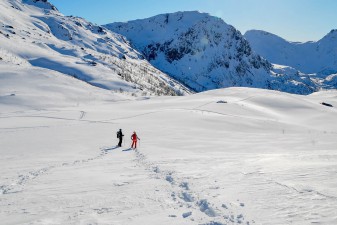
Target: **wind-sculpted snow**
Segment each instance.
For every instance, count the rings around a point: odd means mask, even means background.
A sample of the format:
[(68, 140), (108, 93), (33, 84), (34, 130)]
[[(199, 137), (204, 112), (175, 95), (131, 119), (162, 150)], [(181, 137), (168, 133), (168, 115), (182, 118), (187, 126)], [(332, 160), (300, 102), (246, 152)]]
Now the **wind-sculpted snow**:
[(106, 25), (108, 29), (126, 36), (141, 53), (156, 67), (182, 82), (196, 91), (201, 91), (225, 87), (237, 86), (254, 87), (278, 90), (294, 93), (305, 94), (309, 94), (316, 90), (316, 84), (312, 82), (308, 77), (302, 77), (296, 74), (289, 75), (281, 74), (275, 77), (270, 63), (251, 50), (250, 44), (243, 37), (240, 32), (220, 19), (204, 13), (194, 12), (178, 12), (178, 13), (158, 15), (147, 19), (129, 21), (126, 23), (114, 23)]

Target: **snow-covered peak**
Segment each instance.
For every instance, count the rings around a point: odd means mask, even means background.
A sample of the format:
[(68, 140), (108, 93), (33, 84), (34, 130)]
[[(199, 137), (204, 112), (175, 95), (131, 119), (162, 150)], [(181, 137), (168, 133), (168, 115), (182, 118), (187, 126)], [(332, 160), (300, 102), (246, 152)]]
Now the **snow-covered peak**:
[(337, 33), (337, 29), (332, 29), (327, 35), (327, 36), (330, 35), (335, 35), (336, 37)]
[[(105, 25), (108, 29), (126, 36), (139, 51), (142, 52), (149, 61), (158, 68), (168, 73), (174, 77), (184, 82), (195, 90), (199, 91), (236, 85), (242, 85), (246, 86), (253, 83), (247, 68), (263, 71), (268, 71), (269, 64), (265, 61), (252, 53), (249, 44), (235, 28), (227, 24), (222, 20), (209, 14), (193, 11), (191, 12), (180, 12), (169, 14), (163, 14), (149, 18), (140, 20), (130, 21), (126, 23), (116, 23)], [(235, 79), (228, 79), (228, 75), (234, 78)], [(242, 77), (236, 77), (238, 73)], [(253, 66), (251, 62), (256, 62)]]
[[(161, 14), (145, 19), (147, 21), (150, 23), (154, 23), (158, 24), (159, 26), (163, 28), (164, 27), (159, 25), (168, 25), (171, 27), (176, 28), (183, 28), (183, 27), (187, 28), (193, 25), (198, 21), (207, 18), (211, 17), (208, 13), (204, 13), (197, 11), (178, 11), (180, 12), (171, 13), (167, 13)], [(143, 24), (144, 19), (138, 19), (139, 20), (134, 20), (140, 22)]]
[(317, 42), (320, 43), (325, 43), (329, 44), (328, 43), (332, 46), (336, 46), (337, 44), (337, 29), (334, 29), (332, 30), (326, 35), (321, 39)]
[(245, 32), (244, 36), (250, 43), (252, 40), (261, 42), (266, 41), (271, 41), (275, 43), (283, 43), (281, 44), (288, 43), (295, 44), (297, 45), (314, 43), (314, 41), (301, 42), (299, 41), (290, 41), (275, 34), (263, 30), (259, 30), (253, 29)]
[(211, 30), (211, 29), (215, 31), (218, 27), (218, 32), (222, 32), (224, 27), (228, 28), (231, 27), (222, 20), (216, 17), (211, 16), (206, 13), (201, 13), (197, 11), (188, 11), (184, 12), (169, 13), (162, 14), (145, 19), (141, 19), (127, 22), (123, 23), (115, 23), (106, 25), (107, 29), (115, 30), (119, 32), (124, 35), (128, 33), (127, 37), (139, 46), (144, 46), (148, 44), (148, 40), (155, 42), (161, 42), (164, 40), (169, 40), (173, 38), (177, 38), (183, 33), (188, 32), (191, 28), (198, 27), (202, 27), (205, 29)]
[(274, 36), (278, 38), (281, 38), (279, 37), (278, 36), (266, 31), (260, 30), (256, 30), (255, 29), (251, 30), (246, 31), (245, 35), (244, 33), (244, 36), (251, 35), (251, 36), (255, 35), (259, 35), (263, 36), (261, 35), (270, 36)]
[(284, 39), (283, 38), (271, 33), (261, 30), (248, 30), (244, 35), (245, 38), (249, 40), (260, 41), (258, 42), (263, 42), (266, 40), (270, 41), (274, 43), (279, 43), (283, 44), (284, 43), (288, 43), (288, 41)]

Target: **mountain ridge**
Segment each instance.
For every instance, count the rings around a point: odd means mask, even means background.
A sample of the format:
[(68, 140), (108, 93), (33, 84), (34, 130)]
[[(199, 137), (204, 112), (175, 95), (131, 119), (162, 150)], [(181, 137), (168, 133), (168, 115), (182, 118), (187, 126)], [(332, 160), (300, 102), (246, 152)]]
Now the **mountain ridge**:
[[(5, 0), (0, 6), (6, 8), (6, 13), (0, 15), (2, 43), (6, 43), (0, 50), (0, 57), (8, 60), (25, 61), (28, 65), (57, 71), (84, 81), (94, 86), (109, 90), (120, 90), (143, 95), (151, 94), (162, 95), (180, 95), (188, 93), (228, 87), (249, 87), (270, 89), (299, 94), (309, 94), (320, 89), (321, 79), (302, 72), (295, 67), (286, 67), (273, 64), (255, 52), (239, 31), (219, 18), (206, 13), (196, 11), (161, 14), (150, 18), (102, 26), (91, 23), (80, 17), (66, 16), (59, 12), (56, 7), (46, 0)], [(324, 87), (331, 88), (335, 82), (335, 76), (329, 76)]]
[(117, 23), (108, 24), (103, 26), (128, 38), (134, 47), (140, 52), (144, 54), (145, 58), (157, 68), (167, 73), (191, 88), (196, 91), (202, 91), (226, 87), (237, 86), (255, 87), (285, 91), (290, 91), (297, 93), (307, 94), (316, 90), (316, 85), (309, 79), (293, 74), (286, 74), (282, 77), (273, 70), (273, 65), (259, 55), (252, 51), (249, 42), (245, 40), (239, 31), (219, 18), (210, 15), (206, 13), (201, 13), (197, 11), (189, 11), (185, 12), (168, 13), (155, 16), (149, 18)]
[(337, 73), (337, 46), (337, 30), (333, 29), (318, 41), (311, 41), (302, 43), (300, 42), (290, 42), (279, 36), (265, 31), (257, 30), (251, 30), (246, 32), (244, 36), (250, 43), (254, 51), (260, 54), (273, 63), (291, 66), (305, 73), (317, 73), (324, 72), (324, 70), (333, 70)]

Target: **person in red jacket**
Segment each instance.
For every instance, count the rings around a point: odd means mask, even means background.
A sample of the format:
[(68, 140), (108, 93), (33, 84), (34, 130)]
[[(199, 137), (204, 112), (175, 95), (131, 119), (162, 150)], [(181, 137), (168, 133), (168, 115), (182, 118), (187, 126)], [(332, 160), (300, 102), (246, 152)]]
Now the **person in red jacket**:
[(132, 143), (132, 144), (131, 148), (136, 149), (137, 147), (137, 140), (140, 140), (137, 135), (135, 131), (134, 131), (131, 137)]

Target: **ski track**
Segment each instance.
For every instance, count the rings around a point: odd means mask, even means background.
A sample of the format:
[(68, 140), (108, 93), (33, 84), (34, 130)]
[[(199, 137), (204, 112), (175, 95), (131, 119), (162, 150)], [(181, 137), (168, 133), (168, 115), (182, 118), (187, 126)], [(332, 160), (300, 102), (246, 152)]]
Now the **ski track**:
[(242, 175), (247, 176), (258, 176), (263, 179), (266, 183), (269, 183), (277, 185), (295, 192), (300, 195), (310, 194), (313, 195), (317, 195), (323, 197), (327, 199), (337, 200), (337, 197), (335, 196), (325, 194), (313, 189), (305, 189), (299, 190), (299, 189), (282, 183), (269, 178), (263, 178), (264, 173), (260, 171), (256, 171), (256, 172), (245, 173), (241, 172)]
[(302, 195), (303, 194), (310, 194), (314, 195), (315, 194), (322, 197), (329, 199), (337, 200), (337, 197), (335, 196), (327, 195), (315, 190), (311, 189), (304, 189), (300, 190), (294, 187), (288, 186), (290, 185), (283, 184), (277, 181), (271, 180), (271, 182), (278, 185), (283, 187), (294, 191), (297, 192), (297, 193)]
[[(40, 118), (51, 119), (69, 121), (77, 121), (87, 123), (96, 123), (111, 124), (115, 124), (114, 122), (110, 122), (107, 120), (96, 120), (98, 121), (92, 120), (87, 120), (83, 119), (87, 114), (88, 113), (84, 111), (80, 111), (80, 114), (78, 119), (74, 119), (63, 117), (40, 116), (38, 115), (25, 115), (15, 116), (5, 117), (8, 118), (19, 118), (17, 117), (24, 118)], [(6, 127), (0, 128), (0, 133), (5, 133), (14, 132), (18, 130), (35, 129), (48, 128), (66, 126), (72, 126), (75, 124), (63, 124), (61, 125), (55, 125), (35, 126), (15, 127)], [(2, 118), (1, 116), (0, 119)]]
[[(103, 120), (83, 120), (87, 113), (88, 112), (82, 111), (79, 112), (80, 114), (78, 119), (75, 119), (63, 117), (48, 116), (44, 116), (40, 114), (26, 115), (16, 115), (4, 117), (0, 117), (1, 118), (12, 118), (16, 117), (27, 118), (39, 118), (54, 119), (58, 120), (75, 121), (80, 121), (92, 123), (112, 123), (108, 121), (110, 121), (128, 119), (134, 118), (147, 115), (169, 111), (180, 110), (185, 111), (198, 112), (196, 111), (211, 113), (223, 116), (235, 117), (249, 119), (267, 121), (279, 122), (278, 121), (270, 119), (269, 120), (260, 118), (244, 116), (240, 116), (229, 114), (221, 113), (209, 110), (204, 110), (199, 108), (201, 108), (212, 103), (215, 103), (215, 101), (212, 101), (193, 108), (174, 108), (159, 110), (143, 113), (128, 116), (116, 118), (107, 119)], [(16, 129), (14, 128), (0, 128), (1, 129)], [(47, 113), (44, 114), (48, 114), (48, 111)]]
[[(78, 119), (74, 119), (62, 117), (43, 116), (39, 115), (29, 115), (11, 116), (14, 117), (39, 118), (53, 119), (57, 120), (74, 121), (78, 121), (90, 123), (97, 123), (112, 124), (116, 124), (112, 121), (127, 119), (134, 118), (151, 114), (159, 113), (167, 111), (172, 111), (176, 110), (187, 111), (193, 112), (208, 113), (220, 116), (224, 116), (231, 117), (247, 119), (252, 120), (257, 120), (261, 121), (270, 122), (280, 123), (284, 124), (284, 122), (282, 122), (272, 119), (261, 118), (245, 116), (241, 116), (229, 114), (221, 113), (209, 110), (199, 109), (200, 108), (209, 104), (214, 103), (214, 101), (189, 109), (187, 108), (174, 108), (154, 111), (133, 115), (128, 116), (124, 117), (108, 119), (104, 120), (88, 120), (82, 119), (88, 114), (84, 111), (80, 111), (80, 114)], [(24, 127), (4, 128), (0, 128), (0, 130), (10, 131), (20, 129), (28, 129), (45, 128), (49, 128), (52, 126), (34, 126), (32, 127)], [(255, 96), (250, 97), (251, 98)]]
[[(36, 110), (32, 111), (17, 111), (4, 113), (0, 113), (0, 119), (5, 118), (10, 118), (23, 116), (27, 116), (42, 115), (46, 115), (46, 114), (62, 112), (61, 110)], [(15, 114), (23, 114), (25, 113), (30, 113), (27, 115), (12, 115)]]
[[(172, 189), (171, 192), (171, 197), (178, 207), (184, 207), (187, 211), (180, 216), (186, 219), (190, 219), (194, 221), (193, 215), (198, 214), (192, 212), (200, 211), (204, 216), (201, 221), (210, 221), (199, 225), (217, 225), (240, 224), (248, 224), (254, 223), (254, 221), (250, 221), (245, 218), (242, 213), (236, 214), (224, 204), (217, 206), (213, 204), (205, 198), (199, 197), (203, 194), (198, 193), (191, 189), (189, 183), (185, 181), (177, 176), (175, 171), (161, 170), (159, 166), (155, 163), (147, 160), (146, 156), (136, 149), (135, 152), (136, 158), (135, 160), (139, 166), (143, 167), (150, 172), (150, 176), (156, 179), (160, 179), (169, 183), (170, 183)], [(244, 207), (245, 203), (240, 203), (240, 207)], [(169, 215), (172, 217), (177, 217), (177, 215)]]
[(108, 152), (109, 151), (115, 149), (115, 147), (100, 147), (101, 153), (97, 156), (85, 159), (81, 159), (70, 162), (66, 162), (60, 163), (53, 165), (48, 166), (38, 169), (26, 172), (19, 175), (18, 176), (11, 184), (6, 184), (0, 185), (0, 195), (17, 193), (23, 191), (24, 185), (37, 178), (48, 173), (51, 170), (63, 167), (69, 167), (77, 165), (86, 163), (103, 158)]

